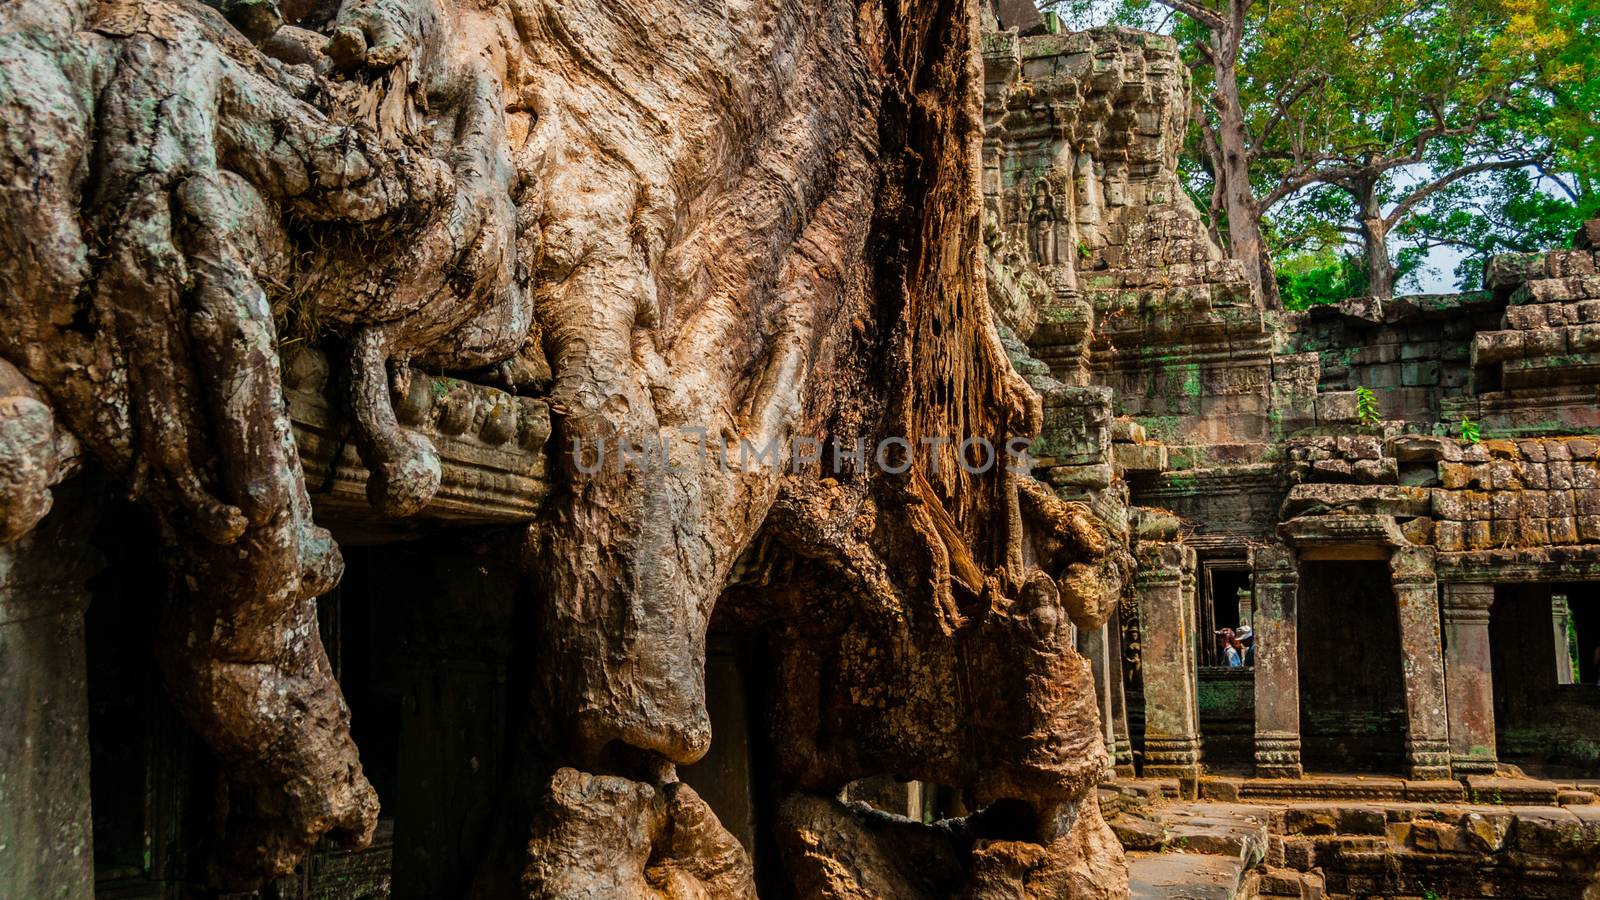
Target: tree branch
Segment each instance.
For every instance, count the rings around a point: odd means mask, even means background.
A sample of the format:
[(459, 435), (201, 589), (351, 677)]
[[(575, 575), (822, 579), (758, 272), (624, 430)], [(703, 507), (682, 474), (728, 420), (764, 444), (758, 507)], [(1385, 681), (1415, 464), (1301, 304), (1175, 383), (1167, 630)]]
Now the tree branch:
[(1420, 202), (1464, 177), (1486, 171), (1513, 169), (1536, 165), (1543, 160), (1545, 156), (1536, 156), (1486, 161), (1461, 167), (1445, 174), (1412, 192), (1385, 217), (1385, 224), (1392, 229), (1398, 221)]
[(1188, 0), (1157, 0), (1162, 4), (1188, 16), (1209, 30), (1216, 31), (1222, 30), (1226, 24), (1222, 18), (1216, 13)]
[[(1316, 183), (1334, 184), (1357, 177), (1365, 171), (1364, 167), (1356, 166), (1341, 166), (1336, 168), (1302, 171), (1298, 174), (1285, 177), (1279, 185), (1261, 199), (1259, 207), (1263, 212), (1295, 192)], [(1329, 161), (1325, 158), (1311, 161), (1308, 166)]]

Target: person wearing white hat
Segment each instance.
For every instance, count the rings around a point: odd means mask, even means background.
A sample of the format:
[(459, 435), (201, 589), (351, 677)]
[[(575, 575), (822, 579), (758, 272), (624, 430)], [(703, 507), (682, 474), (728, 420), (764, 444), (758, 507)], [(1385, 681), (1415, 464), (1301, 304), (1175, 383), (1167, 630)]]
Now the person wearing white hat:
[(1253, 666), (1254, 654), (1253, 629), (1249, 626), (1243, 626), (1235, 632), (1236, 643), (1240, 645), (1241, 665), (1247, 667)]

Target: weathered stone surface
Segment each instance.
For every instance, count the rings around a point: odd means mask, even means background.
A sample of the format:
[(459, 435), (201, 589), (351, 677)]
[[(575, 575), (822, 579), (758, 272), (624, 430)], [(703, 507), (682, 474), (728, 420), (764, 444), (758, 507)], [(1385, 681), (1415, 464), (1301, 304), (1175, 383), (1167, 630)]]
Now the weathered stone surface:
[(86, 582), (98, 566), (97, 556), (85, 545), (98, 509), (81, 480), (55, 489), (63, 498), (22, 537), (0, 544), (0, 703), (0, 894), (64, 900), (92, 896), (94, 871), (83, 610), (89, 601)]
[(1240, 860), (1202, 855), (1163, 854), (1159, 855), (1133, 854), (1130, 858), (1130, 896), (1139, 900), (1233, 900), (1250, 895), (1241, 890), (1247, 872)]

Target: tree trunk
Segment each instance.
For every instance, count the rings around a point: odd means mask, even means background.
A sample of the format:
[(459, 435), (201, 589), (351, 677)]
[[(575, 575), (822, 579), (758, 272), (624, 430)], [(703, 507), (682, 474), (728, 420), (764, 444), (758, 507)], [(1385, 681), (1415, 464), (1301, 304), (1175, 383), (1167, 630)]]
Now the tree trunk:
[(1394, 290), (1395, 270), (1387, 243), (1389, 227), (1376, 191), (1376, 177), (1355, 182), (1346, 187), (1355, 197), (1359, 209), (1358, 220), (1363, 246), (1363, 266), (1366, 279), (1366, 295), (1385, 300), (1392, 299)]
[(1261, 231), (1260, 216), (1250, 180), (1250, 149), (1238, 83), (1238, 30), (1243, 27), (1243, 12), (1240, 8), (1235, 19), (1223, 28), (1212, 32), (1219, 166), (1216, 172), (1228, 220), (1229, 255), (1243, 264), (1246, 278), (1264, 308), (1275, 309), (1281, 307)]

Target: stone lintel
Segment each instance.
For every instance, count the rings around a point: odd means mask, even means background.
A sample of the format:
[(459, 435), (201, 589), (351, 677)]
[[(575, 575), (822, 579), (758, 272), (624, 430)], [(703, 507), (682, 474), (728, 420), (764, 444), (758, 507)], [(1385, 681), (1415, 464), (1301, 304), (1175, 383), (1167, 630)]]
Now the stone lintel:
[[(430, 440), (438, 453), (443, 473), (437, 494), (415, 519), (453, 524), (488, 524), (526, 522), (537, 517), (549, 492), (546, 444), (551, 432), (548, 406), (543, 400), (513, 395), (495, 388), (412, 369), (406, 394), (392, 398), (400, 425)], [(405, 532), (411, 520), (388, 520), (370, 506), (366, 494), (367, 471), (350, 436), (345, 403), (333, 397), (327, 361), (315, 350), (297, 349), (284, 359), (283, 372), (291, 423), (317, 518), (348, 538), (353, 531), (379, 539), (388, 532)], [(607, 447), (609, 465), (621, 458), (616, 448)]]
[(1279, 525), (1279, 532), (1285, 541), (1298, 551), (1299, 558), (1307, 560), (1389, 560), (1395, 548), (1409, 546), (1392, 516), (1368, 514), (1304, 515)]

